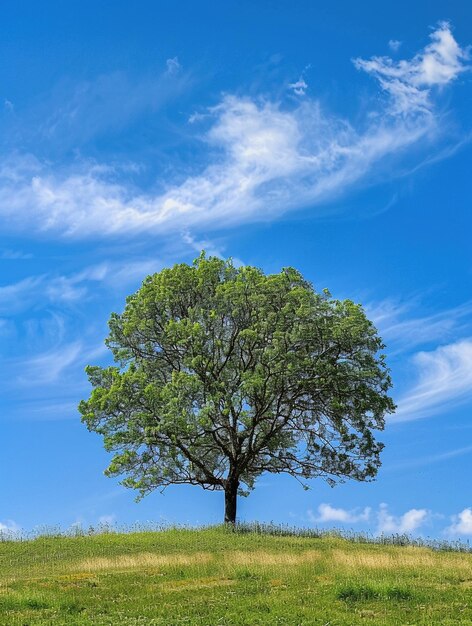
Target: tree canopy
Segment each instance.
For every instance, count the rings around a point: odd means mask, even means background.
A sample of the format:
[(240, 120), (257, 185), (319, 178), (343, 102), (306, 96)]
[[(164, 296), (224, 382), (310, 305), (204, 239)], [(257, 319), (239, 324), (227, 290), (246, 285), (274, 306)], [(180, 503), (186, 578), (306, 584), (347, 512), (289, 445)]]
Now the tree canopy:
[(327, 291), (319, 293), (294, 268), (284, 268), (280, 273), (267, 275), (253, 266), (236, 267), (231, 261), (202, 255), (191, 264), (179, 264), (147, 277), (138, 291), (127, 298), (123, 313), (110, 315), (107, 343), (117, 364), (111, 367), (88, 366), (86, 370), (93, 389), (89, 399), (78, 406), (87, 427), (103, 436), (106, 450), (114, 453), (106, 474), (124, 477), (122, 483), (144, 495), (155, 489), (185, 483), (225, 492), (225, 522), (235, 522), (237, 495), (248, 495), (263, 472), (288, 473), (306, 485), (306, 480), (321, 476), (331, 484), (348, 479), (367, 481), (376, 477), (383, 445), (374, 438), (374, 431), (383, 429), (385, 415), (396, 408), (388, 394), (391, 382), (377, 331), (358, 303), (333, 299)]

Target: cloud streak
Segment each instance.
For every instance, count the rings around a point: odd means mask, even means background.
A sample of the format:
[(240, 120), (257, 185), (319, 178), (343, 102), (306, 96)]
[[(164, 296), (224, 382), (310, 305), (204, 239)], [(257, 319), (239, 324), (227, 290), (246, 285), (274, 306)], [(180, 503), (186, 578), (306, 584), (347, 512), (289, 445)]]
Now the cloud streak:
[(391, 418), (391, 422), (409, 421), (433, 415), (466, 401), (472, 397), (472, 339), (463, 339), (428, 352), (424, 351), (417, 353), (413, 358), (413, 364), (418, 374), (418, 380), (403, 397), (398, 400), (398, 408), (396, 414)]
[(383, 467), (383, 471), (401, 470), (424, 466), (429, 466), (432, 464), (437, 463), (464, 455), (471, 454), (472, 452), (472, 445), (428, 456), (411, 460), (402, 461), (398, 463), (388, 465), (387, 467)]
[(21, 383), (31, 385), (50, 384), (60, 379), (66, 369), (77, 364), (83, 360), (81, 357), (84, 351), (83, 344), (79, 341), (75, 341), (50, 350), (23, 361), (19, 381)]
[(339, 197), (354, 185), (364, 182), (368, 174), (372, 181), (380, 166), (392, 165), (408, 148), (433, 141), (439, 132), (433, 104), (432, 90), (450, 83), (464, 70), (467, 54), (455, 41), (447, 24), (442, 24), (432, 35), (432, 43), (410, 60), (396, 63), (385, 57), (354, 61), (356, 67), (374, 76), (391, 98), (393, 104), (388, 115), (369, 115), (365, 124), (359, 128), (324, 111), (316, 100), (306, 98), (289, 108), (280, 102), (227, 95), (209, 111), (210, 126), (203, 137), (208, 165), (179, 184), (170, 183), (163, 192), (141, 192), (119, 181), (114, 168), (83, 165), (73, 173), (54, 171), (33, 159), (22, 159), (17, 168), (10, 158), (0, 169), (0, 215), (16, 228), (33, 227), (42, 232), (52, 232), (71, 237), (95, 237), (139, 233), (166, 233), (194, 228), (220, 228), (253, 221), (271, 220), (290, 210), (318, 206)]
[(152, 72), (133, 76), (123, 70), (99, 75), (90, 80), (73, 81), (69, 79), (60, 81), (53, 90), (44, 95), (42, 99), (36, 102), (33, 109), (25, 109), (10, 125), (4, 138), (16, 145), (29, 145), (32, 140), (36, 143), (63, 154), (68, 150), (82, 148), (98, 137), (118, 134), (128, 125), (138, 119), (157, 114), (179, 98), (192, 83), (191, 77), (182, 71), (177, 58), (167, 60), (165, 72), (157, 66)]
[(464, 334), (470, 327), (470, 319), (472, 311), (472, 302), (467, 302), (461, 305), (432, 314), (422, 315), (413, 313), (412, 309), (415, 302), (414, 297), (406, 303), (388, 299), (375, 303), (370, 303), (365, 307), (368, 316), (374, 323), (382, 337), (388, 345), (389, 353), (411, 352), (415, 347), (439, 340), (444, 341), (456, 337), (458, 333)]
[(67, 305), (76, 303), (82, 299), (90, 296), (90, 289), (93, 284), (100, 283), (108, 289), (121, 288), (131, 283), (143, 280), (145, 276), (162, 268), (162, 263), (157, 260), (151, 260), (143, 259), (123, 263), (115, 262), (105, 262), (92, 266), (87, 267), (82, 271), (66, 275), (45, 274), (27, 277), (17, 282), (6, 285), (0, 287), (0, 315), (10, 316), (35, 307), (37, 309), (53, 304)]

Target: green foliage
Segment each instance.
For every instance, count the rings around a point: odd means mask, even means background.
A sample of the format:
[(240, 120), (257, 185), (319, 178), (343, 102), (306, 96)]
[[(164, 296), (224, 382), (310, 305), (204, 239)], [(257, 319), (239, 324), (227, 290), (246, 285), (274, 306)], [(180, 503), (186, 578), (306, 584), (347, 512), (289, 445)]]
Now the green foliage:
[(278, 274), (266, 275), (256, 267), (235, 267), (232, 262), (202, 255), (191, 265), (181, 264), (147, 277), (138, 292), (128, 297), (122, 314), (113, 313), (109, 321), (110, 333), (106, 342), (118, 364), (113, 368), (87, 367), (87, 371), (93, 390), (88, 400), (80, 403), (82, 419), (89, 429), (103, 435), (105, 448), (114, 453), (106, 474), (124, 476), (123, 484), (145, 494), (154, 489), (180, 483), (197, 484), (211, 490), (239, 489), (239, 494), (247, 495), (262, 472), (288, 473), (306, 484), (306, 480), (320, 475), (331, 483), (344, 479), (371, 480), (379, 468), (382, 445), (374, 439), (374, 431), (383, 429), (385, 414), (395, 409), (387, 394), (391, 383), (381, 350), (383, 343), (359, 304), (332, 299), (328, 292), (317, 293), (298, 271), (287, 267)]

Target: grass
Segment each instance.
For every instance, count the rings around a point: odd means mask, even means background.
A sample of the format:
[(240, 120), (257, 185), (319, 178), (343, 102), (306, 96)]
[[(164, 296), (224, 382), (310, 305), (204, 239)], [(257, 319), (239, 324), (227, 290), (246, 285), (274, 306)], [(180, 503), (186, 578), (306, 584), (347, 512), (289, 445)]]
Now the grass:
[(269, 528), (241, 526), (236, 533), (221, 526), (199, 530), (171, 529), (155, 532), (107, 533), (73, 536), (41, 536), (29, 540), (0, 542), (0, 626), (82, 626), (90, 624), (105, 626), (199, 625), (203, 626), (278, 625), (354, 626), (358, 624), (401, 625), (433, 625), (472, 624), (472, 555), (466, 546), (451, 546), (446, 544), (408, 545), (407, 538), (383, 538), (375, 541), (357, 535), (347, 539), (337, 535)]

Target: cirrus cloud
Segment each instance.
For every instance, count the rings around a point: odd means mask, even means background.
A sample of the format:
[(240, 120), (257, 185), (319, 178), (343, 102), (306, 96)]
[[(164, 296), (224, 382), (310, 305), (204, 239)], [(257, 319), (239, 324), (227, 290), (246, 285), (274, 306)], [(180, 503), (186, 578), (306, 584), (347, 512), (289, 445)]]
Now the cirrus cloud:
[(433, 90), (453, 81), (466, 69), (467, 51), (457, 44), (448, 24), (443, 23), (432, 34), (432, 43), (410, 60), (396, 63), (389, 58), (355, 59), (355, 66), (375, 77), (394, 102), (388, 115), (372, 110), (360, 126), (328, 114), (315, 99), (306, 98), (288, 107), (279, 101), (227, 95), (209, 111), (210, 126), (203, 136), (204, 161), (207, 165), (181, 182), (168, 181), (163, 192), (141, 191), (122, 181), (114, 168), (84, 163), (73, 172), (54, 169), (30, 157), (14, 158), (9, 154), (0, 165), (0, 215), (12, 229), (35, 228), (42, 232), (53, 232), (72, 237), (95, 237), (139, 233), (165, 233), (193, 228), (222, 228), (248, 222), (271, 220), (289, 211), (309, 207), (318, 207), (340, 197), (355, 185), (395, 175), (395, 165), (408, 149), (427, 146), (441, 135), (440, 120), (434, 111)]
[(391, 421), (408, 421), (436, 414), (446, 407), (450, 408), (472, 397), (472, 339), (468, 338), (440, 347), (434, 350), (418, 352), (413, 358), (413, 363), (418, 373), (418, 380), (398, 401), (398, 408)]
[(432, 42), (410, 60), (401, 60), (396, 62), (388, 57), (374, 57), (368, 60), (354, 59), (355, 66), (369, 73), (378, 79), (382, 88), (392, 98), (392, 113), (399, 114), (423, 113), (431, 111), (431, 88), (443, 86), (457, 78), (467, 67), (465, 62), (469, 59), (469, 50), (461, 48), (452, 35), (450, 24), (446, 22), (441, 22), (438, 28), (430, 34)]

